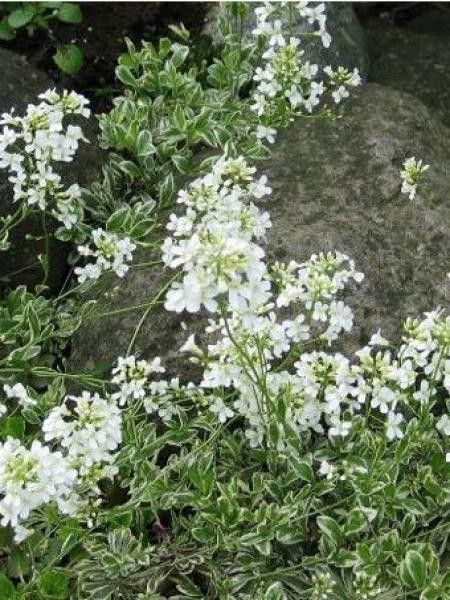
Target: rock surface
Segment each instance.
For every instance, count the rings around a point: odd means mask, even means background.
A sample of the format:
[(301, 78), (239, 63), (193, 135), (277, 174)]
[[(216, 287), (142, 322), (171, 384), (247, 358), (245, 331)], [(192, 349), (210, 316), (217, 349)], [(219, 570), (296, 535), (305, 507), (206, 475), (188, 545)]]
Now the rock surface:
[[(415, 316), (440, 304), (448, 306), (450, 290), (446, 276), (450, 262), (450, 133), (434, 118), (423, 104), (412, 96), (374, 84), (370, 84), (357, 91), (347, 105), (344, 117), (334, 122), (314, 121), (298, 122), (281, 133), (278, 145), (266, 171), (274, 189), (268, 208), (272, 215), (273, 227), (269, 234), (269, 252), (278, 259), (305, 259), (314, 252), (338, 249), (353, 258), (366, 277), (364, 281), (347, 300), (354, 310), (356, 327), (348, 339), (347, 351), (366, 341), (371, 333), (380, 327), (389, 337), (398, 334), (400, 322), (407, 316)], [(414, 202), (400, 192), (400, 171), (403, 160), (410, 156), (419, 157), (431, 165), (423, 191)], [(436, 207), (430, 207), (430, 193), (435, 198)]]
[[(403, 28), (387, 27), (377, 28), (370, 32), (369, 38), (371, 59), (370, 80), (414, 95), (430, 108), (435, 115), (441, 119), (444, 124), (450, 126), (450, 48), (447, 37), (425, 33), (416, 33)], [(422, 21), (417, 20), (416, 28)]]
[(435, 4), (433, 9), (432, 7), (424, 13), (407, 22), (404, 27), (409, 30), (417, 33), (448, 37), (450, 29), (450, 10), (448, 4)]
[[(12, 246), (9, 251), (0, 253), (0, 290), (22, 284), (31, 288), (42, 281), (42, 269), (37, 260), (37, 255), (43, 252), (43, 242), (35, 240), (26, 240), (26, 235), (42, 236), (42, 229), (39, 219), (29, 219), (15, 229), (11, 237)], [(49, 88), (55, 87), (54, 83), (44, 74), (32, 67), (20, 56), (4, 49), (0, 49), (0, 70), (2, 74), (2, 84), (0, 88), (0, 114), (14, 107), (17, 113), (21, 114), (29, 103), (38, 103), (38, 95)], [(96, 142), (98, 128), (94, 116), (88, 121), (83, 119), (79, 122), (91, 144), (81, 143), (77, 158), (70, 164), (58, 163), (54, 169), (62, 175), (66, 185), (77, 182), (82, 186), (86, 186), (94, 180), (100, 168), (102, 154)], [(51, 240), (49, 260), (50, 271), (49, 286), (55, 290), (62, 282), (66, 274), (66, 259), (71, 245)], [(12, 203), (11, 186), (7, 180), (7, 172), (0, 169), (0, 217), (12, 213), (16, 208)]]
[[(131, 347), (131, 353), (147, 358), (161, 356), (168, 371), (184, 380), (190, 380), (199, 374), (198, 368), (188, 362), (186, 355), (180, 356), (179, 349), (186, 340), (190, 332), (203, 333), (207, 320), (205, 315), (202, 319), (197, 315), (168, 313), (163, 307), (164, 294), (159, 293), (175, 274), (171, 271), (158, 268), (132, 268), (122, 280), (112, 274), (107, 275), (95, 285), (88, 299), (96, 302), (85, 316), (82, 326), (74, 335), (72, 342), (72, 350), (68, 364), (68, 372), (78, 373), (98, 369), (108, 375), (111, 366), (120, 355), (124, 356)], [(135, 257), (135, 264), (158, 260), (158, 256), (144, 251)], [(153, 309), (149, 310), (149, 303), (156, 301)]]
[[(267, 251), (270, 259), (304, 261), (314, 252), (337, 249), (353, 257), (366, 276), (365, 281), (346, 299), (356, 313), (354, 329), (341, 348), (349, 353), (366, 341), (371, 333), (380, 327), (387, 336), (397, 336), (401, 320), (409, 315), (418, 316), (421, 311), (448, 304), (450, 290), (446, 276), (450, 261), (450, 133), (439, 124), (421, 102), (408, 95), (371, 84), (359, 90), (348, 104), (343, 118), (332, 122), (312, 119), (298, 120), (282, 132), (269, 162), (258, 169), (268, 174), (274, 193), (266, 207), (272, 215), (273, 227), (269, 234)], [(107, 367), (126, 350), (145, 311), (145, 306), (172, 274), (138, 268), (131, 271), (124, 280), (111, 277), (98, 284), (94, 293), (99, 302), (74, 338), (68, 371), (79, 372), (92, 369), (101, 361)], [(177, 351), (190, 331), (202, 331), (204, 320), (190, 316), (169, 314), (160, 306), (144, 320), (136, 337), (133, 351), (147, 358), (161, 355), (170, 372), (189, 379), (193, 374), (192, 367)], [(433, 165), (429, 172), (427, 191), (413, 202), (400, 193), (400, 168), (404, 159), (412, 154)], [(432, 208), (426, 198), (431, 189), (437, 206)], [(182, 329), (182, 320), (187, 322), (187, 332)]]

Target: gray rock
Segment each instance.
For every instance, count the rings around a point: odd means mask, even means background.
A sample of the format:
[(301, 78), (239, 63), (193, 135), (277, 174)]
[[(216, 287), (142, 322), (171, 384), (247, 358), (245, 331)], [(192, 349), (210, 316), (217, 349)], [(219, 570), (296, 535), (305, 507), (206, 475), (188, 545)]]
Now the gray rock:
[(446, 37), (421, 33), (416, 33), (403, 29), (387, 26), (382, 29), (372, 30), (369, 34), (371, 58), (370, 80), (413, 94), (431, 109), (446, 125), (450, 125), (450, 48)]
[(404, 27), (409, 30), (417, 33), (441, 36), (448, 38), (450, 30), (450, 11), (448, 5), (443, 3), (438, 5), (435, 2), (433, 7), (424, 13), (405, 23)]
[[(124, 279), (120, 279), (113, 274), (108, 274), (95, 285), (87, 300), (94, 302), (85, 316), (82, 326), (74, 335), (72, 342), (72, 350), (68, 364), (68, 371), (75, 373), (81, 373), (95, 369), (106, 375), (118, 356), (126, 354), (129, 348), (135, 354), (148, 358), (161, 355), (168, 372), (181, 377), (184, 381), (196, 379), (200, 373), (199, 369), (187, 361), (186, 356), (180, 357), (179, 349), (190, 333), (203, 333), (207, 320), (206, 316), (168, 313), (163, 307), (164, 294), (160, 294), (160, 290), (169, 283), (174, 273), (168, 270), (159, 268), (150, 269), (135, 267), (129, 271)], [(134, 265), (159, 259), (158, 254), (144, 250), (135, 257)]]
[[(330, 65), (334, 67), (343, 66), (352, 69), (357, 66), (363, 73), (367, 73), (369, 64), (368, 50), (364, 31), (350, 2), (326, 2), (327, 29), (332, 38), (331, 46), (327, 49), (323, 47), (319, 38), (303, 36), (301, 35), (318, 28), (309, 25), (304, 18), (300, 19), (292, 24), (292, 35), (298, 35), (302, 40), (302, 46), (305, 51), (304, 59), (322, 66)], [(203, 32), (213, 37), (216, 44), (221, 43), (215, 32), (215, 25), (220, 9), (220, 5), (216, 4), (210, 10), (206, 18), (207, 24)], [(256, 25), (256, 21), (253, 9), (260, 3), (251, 3), (249, 16), (244, 20), (243, 29), (244, 40), (250, 41), (253, 37), (251, 33)]]
[[(268, 254), (271, 260), (306, 260), (314, 252), (337, 249), (351, 256), (366, 276), (365, 282), (346, 298), (355, 311), (357, 325), (341, 348), (350, 353), (380, 327), (389, 336), (398, 335), (400, 321), (408, 315), (416, 315), (439, 304), (448, 305), (449, 286), (446, 277), (450, 262), (450, 182), (449, 173), (450, 157), (449, 132), (436, 122), (422, 103), (411, 96), (372, 84), (359, 90), (348, 104), (345, 117), (334, 121), (306, 119), (297, 121), (281, 133), (271, 160), (258, 169), (268, 174), (274, 193), (267, 207), (272, 216), (273, 226), (268, 239)], [(195, 378), (199, 372), (177, 351), (190, 332), (203, 330), (205, 319), (194, 316), (168, 314), (160, 305), (141, 322), (148, 302), (171, 276), (169, 272), (135, 268), (122, 280), (112, 276), (97, 284), (93, 297), (98, 301), (74, 338), (68, 368), (71, 373), (94, 369), (100, 362), (106, 371), (118, 356), (125, 352), (134, 337), (133, 351), (147, 358), (160, 355), (171, 373), (180, 375), (185, 379)], [(413, 203), (400, 193), (400, 170), (403, 159), (412, 155), (420, 157), (432, 165), (428, 179), (428, 188)], [(437, 206), (432, 208), (425, 198), (431, 189)], [(146, 255), (137, 259), (137, 263), (156, 258)], [(185, 320), (188, 332), (181, 329)]]
[[(42, 280), (42, 269), (36, 257), (44, 251), (43, 242), (38, 240), (27, 240), (26, 235), (42, 237), (42, 226), (39, 219), (30, 218), (16, 228), (10, 238), (12, 243), (10, 250), (0, 253), (0, 289), (11, 288), (21, 284), (32, 288)], [(0, 70), (2, 74), (2, 84), (0, 88), (0, 113), (9, 111), (13, 106), (19, 115), (29, 103), (37, 103), (39, 93), (56, 86), (48, 77), (28, 64), (22, 56), (0, 48)], [(82, 118), (79, 122), (91, 144), (80, 143), (80, 149), (74, 162), (68, 164), (58, 163), (54, 169), (63, 176), (63, 180), (66, 185), (77, 182), (82, 186), (86, 186), (95, 179), (101, 164), (102, 154), (96, 142), (98, 132), (95, 116), (88, 121)], [(67, 270), (66, 261), (70, 246), (52, 239), (50, 244), (49, 261), (50, 272), (48, 284), (53, 289), (57, 289), (64, 279)], [(0, 169), (0, 218), (16, 210), (16, 206), (12, 204), (11, 184), (7, 180), (7, 172)], [(56, 223), (50, 219), (49, 226), (50, 232), (56, 228)]]
[[(268, 242), (270, 253), (275, 258), (304, 260), (314, 252), (337, 249), (352, 257), (365, 275), (365, 280), (347, 300), (355, 311), (355, 328), (344, 347), (347, 352), (366, 342), (371, 333), (380, 327), (389, 337), (398, 335), (400, 323), (407, 316), (415, 316), (440, 304), (448, 306), (450, 290), (447, 277), (450, 261), (450, 132), (437, 122), (424, 105), (414, 97), (376, 84), (370, 84), (356, 91), (347, 106), (343, 118), (332, 122), (313, 120), (298, 121), (282, 132), (274, 154), (265, 168), (274, 190), (267, 208), (271, 212), (273, 225)], [(414, 202), (400, 192), (400, 171), (402, 163), (408, 156), (416, 156), (431, 165), (427, 178), (427, 184)], [(435, 207), (429, 206), (431, 193), (435, 201)]]

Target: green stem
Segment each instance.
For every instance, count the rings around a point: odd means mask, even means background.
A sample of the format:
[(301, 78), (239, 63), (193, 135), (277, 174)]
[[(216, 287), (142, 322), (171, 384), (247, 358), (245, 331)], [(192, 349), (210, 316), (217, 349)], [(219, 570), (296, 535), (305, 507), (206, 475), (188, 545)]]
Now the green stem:
[(43, 278), (42, 285), (44, 286), (47, 284), (49, 272), (49, 243), (50, 243), (46, 220), (46, 215), (45, 211), (42, 211), (41, 216), (41, 220), (44, 238), (44, 256), (41, 257), (41, 263), (43, 270)]
[(139, 333), (143, 326), (149, 314), (161, 297), (167, 290), (175, 279), (178, 277), (179, 273), (176, 273), (161, 289), (153, 299), (149, 303), (140, 320), (139, 321), (133, 334), (127, 349), (126, 356), (130, 355)]

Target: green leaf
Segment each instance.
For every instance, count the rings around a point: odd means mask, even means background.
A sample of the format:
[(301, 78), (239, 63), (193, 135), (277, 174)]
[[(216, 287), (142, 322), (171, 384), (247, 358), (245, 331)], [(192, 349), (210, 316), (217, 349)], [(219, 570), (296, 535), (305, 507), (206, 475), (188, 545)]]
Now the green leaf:
[(159, 201), (161, 206), (164, 207), (169, 206), (173, 198), (175, 191), (175, 185), (174, 178), (171, 172), (160, 185), (159, 190)]
[(3, 436), (7, 437), (9, 436), (21, 440), (24, 438), (25, 430), (25, 422), (23, 418), (18, 416), (10, 416), (5, 419), (2, 423), (1, 431)]
[(31, 561), (29, 555), (18, 546), (16, 544), (13, 548), (10, 556), (7, 563), (7, 572), (10, 577), (16, 579), (25, 577), (30, 573), (31, 569)]
[(347, 520), (345, 526), (345, 531), (346, 535), (353, 535), (363, 530), (367, 526), (368, 522), (367, 518), (363, 512), (359, 509), (355, 508), (348, 513)]
[(416, 590), (421, 590), (426, 585), (427, 579), (427, 565), (423, 556), (415, 550), (408, 550), (403, 561), (400, 565), (400, 577), (403, 583), (409, 588)]
[(183, 108), (179, 105), (177, 105), (174, 110), (173, 115), (174, 122), (178, 130), (183, 131), (181, 132), (185, 131), (186, 125), (186, 121), (185, 114)]
[(173, 47), (174, 51), (171, 60), (173, 65), (178, 68), (184, 63), (189, 53), (189, 47), (179, 45), (174, 43)]
[(135, 240), (141, 239), (145, 237), (149, 234), (153, 227), (155, 222), (153, 219), (141, 219), (135, 224), (134, 224), (129, 233), (130, 237)]
[(15, 588), (11, 581), (2, 573), (0, 573), (0, 600), (12, 600), (15, 596)]
[(136, 87), (136, 80), (131, 71), (127, 66), (119, 65), (116, 69), (116, 77), (125, 85), (129, 87)]
[(254, 543), (253, 545), (262, 555), (266, 556), (270, 556), (272, 550), (270, 540), (265, 539), (258, 543)]
[(141, 175), (141, 171), (137, 165), (133, 162), (124, 160), (119, 163), (118, 168), (124, 173), (132, 180), (138, 179)]
[(191, 532), (192, 536), (198, 541), (203, 544), (211, 541), (215, 538), (215, 534), (213, 528), (203, 527), (194, 527)]
[(0, 40), (10, 41), (11, 40), (15, 38), (16, 34), (15, 30), (9, 25), (7, 17), (4, 17), (0, 22)]
[(314, 473), (311, 465), (304, 461), (294, 460), (293, 459), (292, 463), (295, 469), (296, 474), (303, 480), (311, 483), (314, 478)]
[(348, 551), (350, 550), (341, 549), (334, 554), (332, 560), (333, 564), (339, 567), (344, 568), (350, 568), (358, 563), (358, 556), (356, 552)]
[(66, 571), (62, 569), (53, 569), (45, 572), (41, 575), (38, 581), (38, 590), (42, 599), (45, 600), (66, 600), (69, 596), (69, 579)]
[(414, 514), (407, 514), (403, 519), (401, 526), (401, 534), (404, 539), (409, 538), (413, 533), (416, 526), (417, 520)]
[(177, 580), (176, 589), (189, 598), (202, 598), (203, 595), (198, 587), (187, 577), (182, 575), (178, 575)]
[(41, 331), (41, 325), (39, 316), (33, 305), (33, 303), (29, 303), (26, 308), (25, 314), (27, 321), (30, 333), (30, 342), (38, 342), (39, 344), (39, 339)]
[(185, 28), (185, 26), (181, 22), (180, 26), (174, 25), (169, 25), (169, 29), (184, 41), (188, 42), (190, 35), (189, 31)]
[(106, 229), (111, 232), (118, 232), (123, 230), (130, 223), (131, 219), (131, 214), (129, 206), (123, 206), (113, 213), (108, 219), (106, 225)]
[(285, 600), (286, 596), (283, 590), (283, 587), (280, 582), (275, 582), (266, 590), (264, 596), (264, 600)]
[(57, 16), (59, 20), (68, 23), (81, 23), (83, 19), (82, 13), (80, 8), (78, 4), (73, 3), (69, 2), (63, 2), (61, 6), (58, 11)]
[(333, 518), (326, 516), (319, 516), (317, 519), (317, 523), (319, 527), (328, 538), (337, 545), (338, 545), (342, 538), (342, 531), (339, 525)]
[(137, 155), (141, 158), (155, 153), (156, 149), (152, 142), (152, 136), (150, 130), (143, 130), (139, 132), (136, 143), (136, 147)]
[(78, 72), (83, 67), (83, 54), (81, 49), (75, 44), (69, 44), (65, 46), (59, 47), (53, 58), (54, 61), (61, 70), (65, 73), (72, 75)]
[(172, 161), (175, 165), (178, 171), (182, 173), (187, 173), (191, 165), (191, 160), (189, 156), (185, 156), (180, 154), (174, 154), (171, 158)]
[(448, 598), (448, 595), (445, 595), (443, 587), (434, 583), (425, 589), (424, 589), (420, 597), (420, 600), (441, 600), (444, 598)]
[(36, 10), (35, 6), (31, 3), (27, 3), (21, 7), (11, 12), (8, 17), (8, 23), (11, 28), (15, 29), (19, 29), (29, 23), (33, 19), (36, 14)]

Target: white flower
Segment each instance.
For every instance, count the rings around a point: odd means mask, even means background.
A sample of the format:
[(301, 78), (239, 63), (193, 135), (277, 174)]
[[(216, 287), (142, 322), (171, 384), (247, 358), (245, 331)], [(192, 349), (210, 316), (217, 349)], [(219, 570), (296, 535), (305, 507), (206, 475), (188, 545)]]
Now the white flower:
[(313, 81), (311, 84), (310, 94), (308, 98), (304, 101), (305, 108), (309, 111), (307, 112), (312, 112), (314, 107), (318, 105), (320, 101), (320, 97), (324, 92), (324, 85), (322, 81), (318, 83)]
[(349, 433), (352, 425), (351, 421), (341, 421), (338, 416), (333, 416), (330, 421), (331, 425), (328, 432), (330, 437), (346, 437)]
[[(37, 207), (43, 211), (49, 209), (68, 228), (72, 228), (82, 211), (79, 201), (79, 194), (75, 193), (76, 184), (64, 190), (60, 176), (54, 170), (54, 162), (71, 162), (77, 151), (80, 141), (86, 141), (81, 128), (70, 124), (66, 126), (65, 119), (68, 115), (77, 114), (87, 118), (90, 113), (86, 107), (88, 102), (83, 96), (65, 91), (61, 94), (49, 90), (39, 96), (44, 100), (38, 105), (28, 105), (25, 116), (19, 117), (12, 113), (2, 115), (1, 123), (6, 125), (0, 134), (0, 168), (10, 169), (9, 181), (13, 184), (13, 198), (15, 202), (21, 201), (32, 207)], [(13, 144), (14, 152), (9, 150)]]
[(397, 394), (392, 390), (386, 386), (382, 386), (373, 392), (373, 396), (371, 402), (371, 406), (375, 408), (379, 408), (380, 412), (386, 414), (390, 413), (390, 407), (394, 408), (396, 403), (397, 398)]
[(324, 460), (320, 462), (320, 464), (319, 473), (324, 476), (329, 480), (332, 479), (336, 471), (336, 467), (325, 460)]
[(281, 20), (275, 20), (269, 32), (270, 36), (269, 42), (270, 46), (285, 46), (285, 40), (282, 31), (282, 24)]
[(3, 387), (5, 393), (8, 399), (17, 399), (20, 406), (25, 408), (36, 405), (37, 401), (30, 396), (25, 388), (22, 383), (18, 383), (11, 386), (6, 383)]
[(217, 418), (220, 423), (225, 423), (227, 419), (228, 419), (234, 416), (234, 412), (228, 407), (224, 403), (222, 398), (216, 397), (213, 402), (209, 408), (210, 411), (216, 414)]
[(268, 179), (266, 175), (262, 175), (257, 181), (253, 182), (249, 185), (249, 192), (254, 198), (259, 200), (266, 196), (270, 195), (272, 192), (272, 188), (267, 185)]
[(257, 125), (256, 135), (258, 139), (265, 139), (270, 143), (274, 143), (275, 141), (275, 137), (277, 132), (276, 129), (270, 128), (272, 127), (266, 127), (261, 125)]
[(160, 357), (156, 357), (150, 362), (143, 360), (137, 360), (135, 356), (131, 355), (126, 357), (119, 357), (116, 365), (112, 371), (112, 383), (120, 385), (120, 391), (112, 395), (113, 399), (118, 401), (119, 406), (123, 406), (130, 400), (134, 400), (144, 398), (146, 394), (146, 386), (149, 384), (150, 376), (155, 373), (162, 373), (166, 371), (161, 365), (161, 361)]
[(372, 335), (370, 340), (368, 343), (369, 346), (376, 346), (374, 345), (381, 346), (389, 346), (389, 341), (382, 337), (380, 333), (380, 328), (376, 333)]
[(336, 104), (340, 103), (342, 99), (349, 97), (349, 93), (345, 86), (341, 85), (336, 90), (332, 92), (332, 96)]
[(297, 85), (293, 84), (292, 84), (290, 88), (285, 93), (285, 94), (293, 108), (295, 108), (302, 104), (303, 100), (303, 95), (302, 91)]
[(436, 428), (444, 435), (449, 436), (450, 434), (450, 420), (449, 415), (446, 414), (442, 415), (438, 422), (437, 421)]
[(265, 111), (267, 103), (266, 97), (263, 94), (259, 93), (255, 93), (253, 96), (254, 104), (252, 104), (250, 108), (259, 116), (263, 115)]
[(191, 334), (186, 341), (180, 348), (180, 352), (185, 353), (189, 353), (191, 356), (191, 362), (199, 362), (199, 360), (203, 358), (204, 354), (199, 346), (195, 343), (195, 334)]
[(413, 394), (413, 398), (420, 403), (424, 405), (428, 403), (431, 397), (432, 393), (434, 393), (435, 389), (431, 387), (429, 381), (426, 379), (422, 379), (419, 390), (415, 391)]
[(322, 29), (324, 28), (320, 29), (320, 35), (322, 42), (322, 43), (325, 48), (329, 48), (331, 44), (332, 38), (330, 34), (324, 29)]
[(400, 439), (405, 435), (399, 426), (399, 424), (405, 419), (401, 413), (395, 413), (391, 411), (387, 415), (386, 431), (386, 435), (391, 441), (397, 438)]
[(325, 3), (319, 3), (312, 6), (310, 5), (303, 8), (303, 12), (307, 17), (310, 24), (314, 24), (315, 21), (321, 22), (325, 16)]

